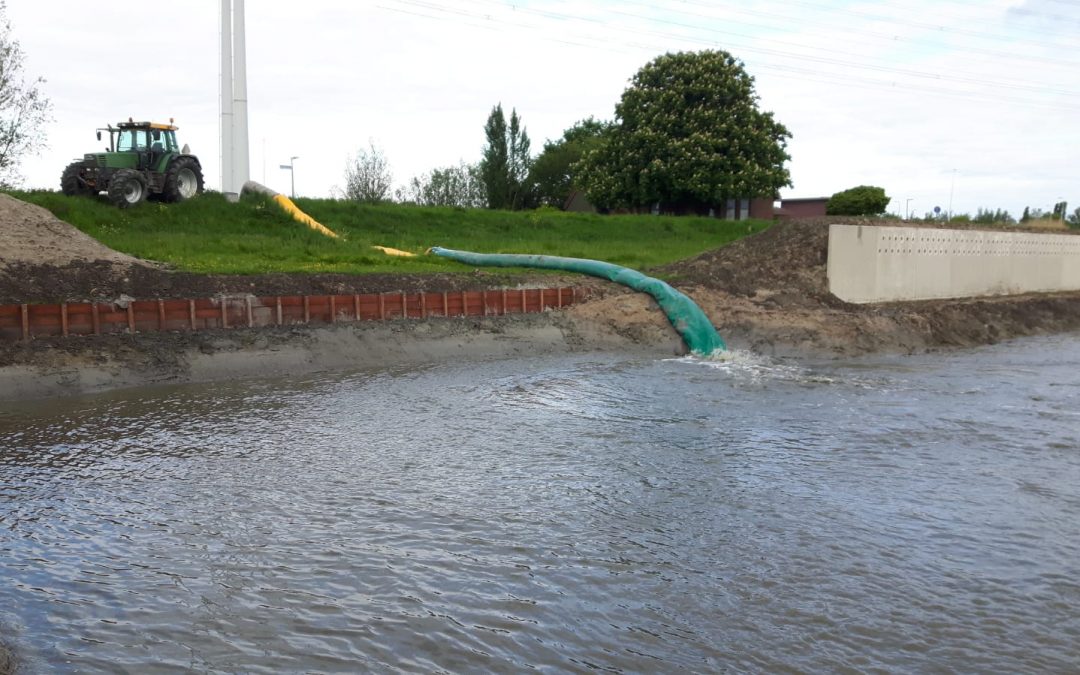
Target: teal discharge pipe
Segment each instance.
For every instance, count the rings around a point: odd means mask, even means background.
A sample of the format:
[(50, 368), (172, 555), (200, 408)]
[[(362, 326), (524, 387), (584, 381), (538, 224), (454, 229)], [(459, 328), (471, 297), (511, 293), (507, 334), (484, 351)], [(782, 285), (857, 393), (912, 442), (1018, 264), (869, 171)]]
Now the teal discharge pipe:
[(691, 352), (700, 356), (708, 356), (718, 351), (726, 351), (726, 345), (702, 310), (694, 301), (665, 282), (645, 275), (635, 270), (605, 262), (587, 259), (540, 255), (520, 254), (486, 254), (433, 247), (428, 251), (435, 255), (452, 259), (469, 265), (482, 266), (543, 268), (579, 273), (606, 279), (652, 295), (666, 314), (671, 324), (680, 335)]

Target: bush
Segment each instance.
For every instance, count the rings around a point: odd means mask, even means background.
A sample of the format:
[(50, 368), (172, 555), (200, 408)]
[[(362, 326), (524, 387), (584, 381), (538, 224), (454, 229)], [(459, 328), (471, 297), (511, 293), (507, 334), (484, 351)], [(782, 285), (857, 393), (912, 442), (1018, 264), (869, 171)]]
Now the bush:
[(833, 194), (826, 206), (827, 215), (876, 215), (884, 213), (890, 199), (886, 194), (883, 188), (874, 186), (859, 186)]

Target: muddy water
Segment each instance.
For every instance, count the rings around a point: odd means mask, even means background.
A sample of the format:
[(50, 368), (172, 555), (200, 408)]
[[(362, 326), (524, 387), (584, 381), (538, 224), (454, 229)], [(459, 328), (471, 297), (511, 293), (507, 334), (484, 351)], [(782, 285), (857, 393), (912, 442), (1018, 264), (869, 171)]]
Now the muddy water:
[(199, 672), (518, 671), (533, 667), (573, 671), (821, 671), (1066, 672), (1080, 664), (1080, 337), (1032, 340), (959, 353), (835, 362), (768, 362), (744, 356), (722, 363), (592, 355), (365, 372), (310, 379), (147, 390), (3, 408), (0, 421), (0, 634), (28, 672)]

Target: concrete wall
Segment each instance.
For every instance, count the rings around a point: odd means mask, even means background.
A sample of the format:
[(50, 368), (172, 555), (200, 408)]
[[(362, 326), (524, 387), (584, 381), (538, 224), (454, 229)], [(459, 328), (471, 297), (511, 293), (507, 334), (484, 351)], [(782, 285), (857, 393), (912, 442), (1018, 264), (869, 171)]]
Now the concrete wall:
[(1080, 290), (1080, 236), (1074, 235), (900, 227), (844, 225), (832, 224), (830, 228), (827, 267), (830, 292), (846, 302), (860, 303), (1015, 294), (1038, 292)]

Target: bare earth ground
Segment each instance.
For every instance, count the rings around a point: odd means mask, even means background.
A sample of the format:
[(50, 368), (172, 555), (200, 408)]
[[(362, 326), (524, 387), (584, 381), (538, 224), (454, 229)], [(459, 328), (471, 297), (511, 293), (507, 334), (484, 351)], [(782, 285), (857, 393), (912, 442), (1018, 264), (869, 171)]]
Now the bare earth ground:
[[(242, 374), (288, 372), (355, 365), (431, 361), (462, 356), (509, 355), (571, 349), (646, 348), (655, 353), (680, 353), (682, 343), (652, 299), (604, 281), (579, 277), (509, 277), (476, 269), (472, 274), (345, 275), (341, 274), (232, 276), (179, 273), (112, 251), (41, 209), (0, 194), (0, 303), (112, 300), (124, 295), (139, 298), (207, 297), (223, 293), (270, 295), (467, 290), (522, 284), (588, 286), (595, 298), (563, 312), (509, 319), (407, 321), (388, 325), (222, 332), (217, 334), (137, 335), (0, 344), (0, 399), (76, 392), (154, 382), (190, 381)], [(783, 223), (725, 247), (656, 270), (697, 301), (732, 347), (781, 356), (813, 353), (842, 355), (882, 351), (916, 352), (939, 348), (986, 344), (1018, 336), (1080, 329), (1080, 293), (864, 305), (846, 304), (828, 293), (826, 274), (828, 224), (842, 219), (830, 218)]]

